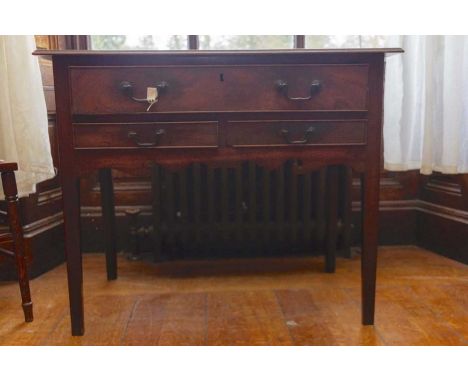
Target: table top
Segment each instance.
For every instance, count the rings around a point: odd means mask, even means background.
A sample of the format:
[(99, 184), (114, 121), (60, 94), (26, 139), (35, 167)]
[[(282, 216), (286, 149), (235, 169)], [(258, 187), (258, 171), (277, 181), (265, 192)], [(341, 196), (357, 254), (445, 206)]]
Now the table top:
[(346, 54), (389, 54), (402, 53), (405, 51), (400, 48), (382, 48), (362, 49), (286, 49), (264, 50), (37, 50), (33, 52), (34, 55), (45, 56), (120, 56), (125, 55), (146, 56), (150, 55), (159, 56), (171, 55), (184, 56), (211, 56), (213, 55), (220, 56), (267, 55), (311, 55)]

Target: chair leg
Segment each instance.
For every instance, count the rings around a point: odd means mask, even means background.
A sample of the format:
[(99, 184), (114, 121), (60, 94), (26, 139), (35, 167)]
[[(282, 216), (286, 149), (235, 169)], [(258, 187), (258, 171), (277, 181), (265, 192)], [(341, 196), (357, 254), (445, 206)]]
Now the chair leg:
[(18, 199), (17, 188), (15, 179), (15, 175), (13, 171), (2, 172), (1, 177), (7, 205), (7, 209), (8, 219), (12, 236), (19, 283), (25, 320), (27, 322), (33, 321), (33, 307), (30, 294), (29, 280), (25, 258), (25, 246), (22, 228), (20, 221), (18, 209)]

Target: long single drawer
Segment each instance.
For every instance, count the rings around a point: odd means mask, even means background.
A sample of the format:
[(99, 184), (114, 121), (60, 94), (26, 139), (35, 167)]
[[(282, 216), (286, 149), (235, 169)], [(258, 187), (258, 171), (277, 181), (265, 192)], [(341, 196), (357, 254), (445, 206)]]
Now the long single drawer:
[(362, 145), (366, 144), (367, 122), (363, 120), (355, 121), (343, 121), (289, 120), (275, 121), (229, 121), (227, 126), (226, 137), (227, 145), (235, 147), (285, 146), (324, 145)]
[[(72, 110), (73, 114), (103, 114), (181, 112), (265, 111), (367, 111), (368, 79), (368, 66), (361, 64), (320, 65), (316, 64), (303, 65), (201, 66), (103, 67), (70, 67), (70, 78)], [(150, 105), (147, 100), (156, 98), (157, 102)]]
[(218, 123), (215, 121), (201, 122), (195, 121), (193, 122), (169, 122), (147, 123), (90, 123), (74, 124), (74, 143), (76, 148), (159, 148), (163, 149), (178, 148), (203, 148), (218, 147)]

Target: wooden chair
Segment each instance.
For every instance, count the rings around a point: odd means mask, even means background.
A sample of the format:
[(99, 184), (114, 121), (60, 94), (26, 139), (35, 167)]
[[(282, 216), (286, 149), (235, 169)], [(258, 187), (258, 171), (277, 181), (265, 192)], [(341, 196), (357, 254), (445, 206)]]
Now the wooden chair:
[(25, 257), (25, 246), (22, 227), (20, 223), (18, 208), (18, 195), (16, 181), (14, 172), (18, 169), (17, 163), (7, 163), (0, 160), (0, 169), (1, 177), (7, 208), (7, 219), (9, 224), (13, 246), (13, 251), (0, 247), (0, 254), (15, 258), (19, 282), (22, 301), (22, 305), (26, 322), (33, 322), (33, 308), (30, 294), (29, 281)]

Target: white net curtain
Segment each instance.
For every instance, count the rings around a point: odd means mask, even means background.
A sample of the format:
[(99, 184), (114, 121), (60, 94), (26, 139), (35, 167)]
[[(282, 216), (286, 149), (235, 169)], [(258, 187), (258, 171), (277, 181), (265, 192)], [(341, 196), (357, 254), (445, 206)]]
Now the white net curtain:
[[(55, 174), (52, 162), (48, 130), (48, 119), (38, 59), (30, 54), (35, 50), (35, 42), (33, 36), (0, 36), (0, 159), (9, 162), (17, 162), (20, 170), (16, 173), (18, 188), (20, 196), (25, 196), (34, 192), (37, 183), (53, 177)], [(3, 191), (0, 184), (0, 198), (4, 198)]]
[(405, 54), (388, 57), (386, 68), (384, 143), (385, 169), (396, 171), (419, 169), (424, 174), (429, 174), (434, 171), (450, 174), (468, 173), (468, 36), (396, 36), (387, 38), (386, 46), (400, 46), (405, 50)]
[(357, 48), (402, 47), (406, 53), (386, 57), (386, 66), (384, 133), (384, 166), (389, 171), (402, 171), (419, 169), (422, 174), (430, 174), (434, 171), (450, 174), (468, 173), (468, 36), (375, 36), (306, 36), (306, 47), (315, 48), (325, 47), (336, 48)]

